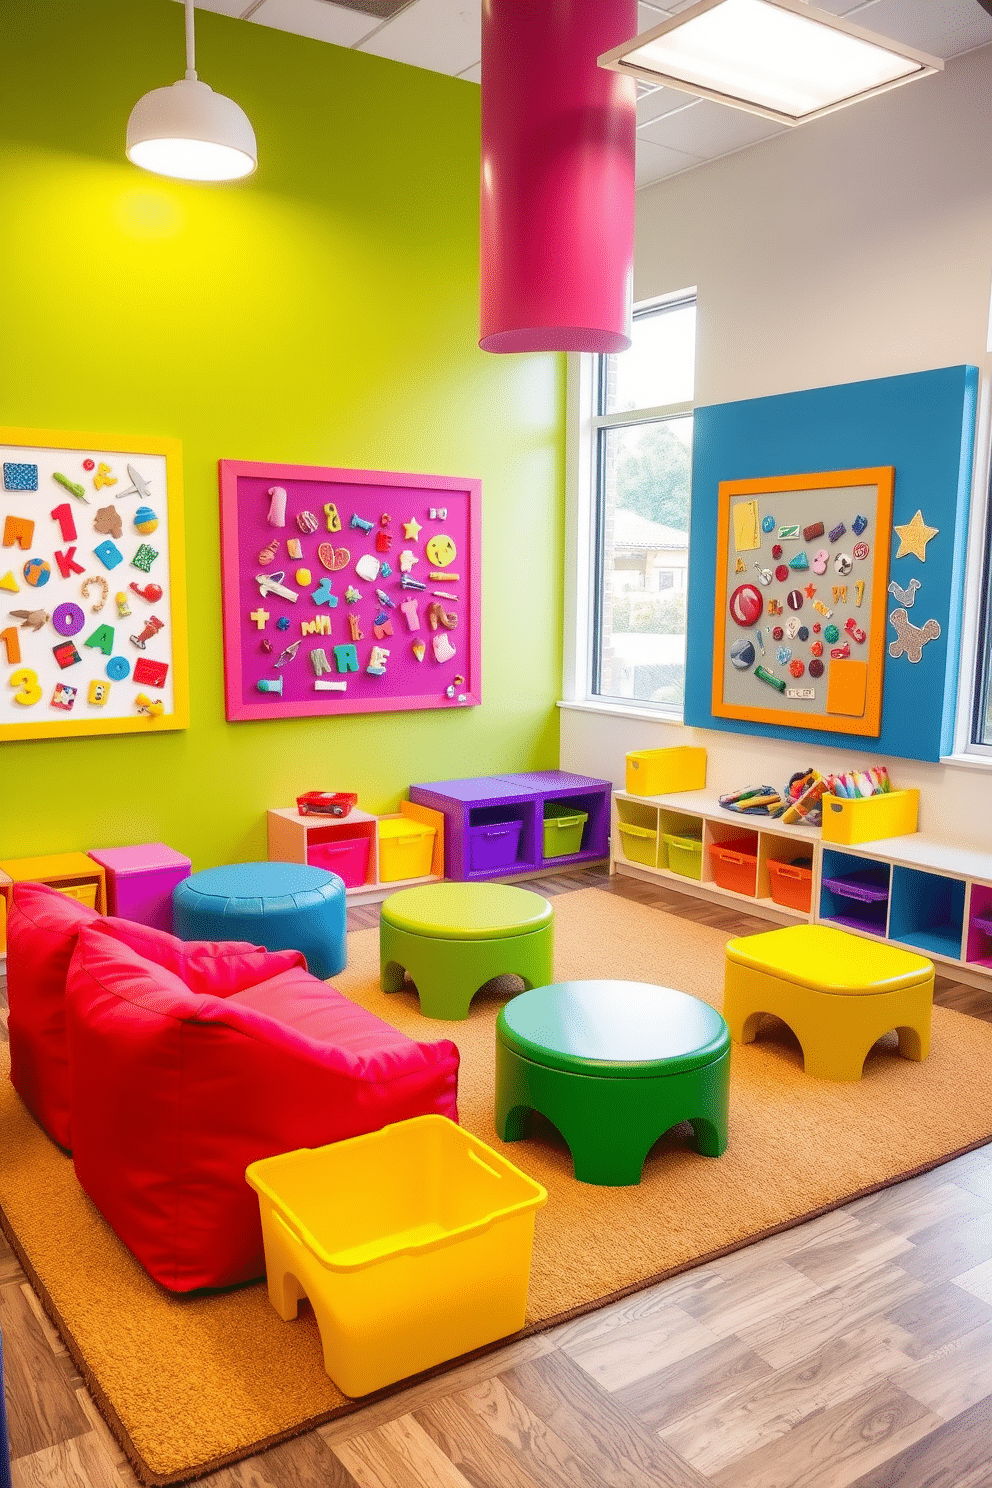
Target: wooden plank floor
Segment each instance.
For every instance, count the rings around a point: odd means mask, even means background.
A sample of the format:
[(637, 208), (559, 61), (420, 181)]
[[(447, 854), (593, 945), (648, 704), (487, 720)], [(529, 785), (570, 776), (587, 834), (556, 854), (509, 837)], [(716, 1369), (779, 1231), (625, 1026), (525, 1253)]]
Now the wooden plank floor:
[[(618, 1302), (564, 1326), (504, 1348), (202, 1480), (208, 1488), (708, 1488), (992, 1488), (992, 1146)], [(9, 1249), (0, 1238), (0, 1328), (4, 1337), (14, 1488), (134, 1488), (136, 1481)], [(766, 922), (594, 868), (532, 883), (548, 897), (591, 885), (739, 935), (768, 928)], [(992, 1021), (992, 995), (940, 978), (937, 1001)], [(376, 905), (349, 911), (350, 929), (377, 924)]]

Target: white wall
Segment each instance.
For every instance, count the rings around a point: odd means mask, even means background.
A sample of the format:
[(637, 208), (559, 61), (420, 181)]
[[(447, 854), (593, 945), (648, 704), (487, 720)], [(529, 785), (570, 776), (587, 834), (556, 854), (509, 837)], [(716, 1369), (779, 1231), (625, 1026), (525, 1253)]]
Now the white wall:
[[(900, 88), (638, 194), (635, 300), (698, 286), (696, 402), (703, 405), (965, 363), (981, 366), (987, 401), (990, 378), (989, 318), (992, 283), (992, 47), (951, 61), (940, 75)], [(871, 756), (849, 755), (833, 740), (819, 748), (566, 707), (561, 716), (561, 767), (623, 782), (626, 751), (675, 743), (702, 743), (709, 751), (709, 786), (722, 791), (752, 783), (783, 784), (792, 771), (810, 764), (824, 772), (860, 764)], [(992, 846), (992, 771), (886, 760), (897, 785), (921, 787), (921, 830), (972, 846)]]

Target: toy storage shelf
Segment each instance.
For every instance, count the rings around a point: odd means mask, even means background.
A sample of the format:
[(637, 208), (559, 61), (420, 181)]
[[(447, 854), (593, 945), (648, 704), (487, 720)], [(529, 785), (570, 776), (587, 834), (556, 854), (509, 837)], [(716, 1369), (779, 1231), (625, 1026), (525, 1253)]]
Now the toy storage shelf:
[[(343, 818), (314, 814), (302, 814), (295, 808), (274, 808), (267, 812), (267, 852), (269, 860), (329, 866), (326, 862), (318, 862), (320, 847), (365, 839), (368, 844), (364, 881), (353, 886), (346, 885), (347, 901), (353, 903), (375, 902), (400, 889), (440, 881), (444, 872), (444, 820), (436, 812), (401, 801), (399, 813), (379, 817), (355, 807)], [(399, 879), (382, 879), (381, 824), (404, 819), (435, 827), (435, 834), (429, 874)]]
[[(992, 855), (951, 845), (918, 833), (844, 847), (843, 852), (855, 872), (889, 874), (889, 897), (885, 928), (877, 932), (892, 942), (958, 968), (966, 981), (970, 972), (980, 972), (982, 986), (992, 967), (992, 934), (981, 922), (992, 917)], [(835, 849), (824, 843), (824, 862)], [(821, 895), (820, 919), (827, 919)]]
[[(814, 864), (819, 832), (802, 824), (784, 825), (768, 819), (732, 813), (719, 806), (717, 794), (701, 790), (647, 798), (619, 791), (614, 794), (611, 845), (611, 872), (664, 882), (669, 888), (739, 906), (784, 924), (809, 919), (806, 911), (772, 899), (770, 862)], [(753, 893), (719, 884), (715, 876), (713, 846), (721, 850), (734, 878)], [(686, 844), (698, 840), (699, 852), (693, 856)]]
[[(618, 791), (614, 797), (610, 871), (659, 882), (692, 895), (744, 907), (757, 916), (788, 923), (796, 920), (829, 924), (920, 952), (945, 965), (946, 973), (985, 987), (992, 972), (992, 854), (958, 847), (918, 833), (843, 846), (821, 840), (820, 831), (800, 824), (787, 826), (768, 818), (750, 818), (721, 809), (716, 794), (702, 790), (649, 798)], [(742, 894), (721, 886), (714, 879), (709, 848), (745, 836), (756, 837), (755, 894)], [(785, 906), (770, 897), (769, 862), (788, 863), (794, 855), (812, 859), (812, 894), (809, 912)], [(699, 838), (699, 877), (687, 877), (669, 867), (670, 845), (663, 840), (675, 828), (684, 838)]]
[[(611, 782), (554, 770), (416, 784), (409, 788), (410, 801), (443, 814), (446, 835), (445, 876), (450, 880), (471, 881), (527, 876), (608, 857)], [(555, 818), (558, 826), (547, 829), (548, 842), (572, 847), (577, 840), (577, 849), (558, 854), (545, 853), (545, 818)]]
[(83, 852), (66, 853), (0, 861), (0, 944), (0, 954), (6, 950), (6, 922), (15, 883), (31, 881), (44, 883), (81, 901), (104, 915), (107, 911), (106, 888), (106, 874), (103, 867)]

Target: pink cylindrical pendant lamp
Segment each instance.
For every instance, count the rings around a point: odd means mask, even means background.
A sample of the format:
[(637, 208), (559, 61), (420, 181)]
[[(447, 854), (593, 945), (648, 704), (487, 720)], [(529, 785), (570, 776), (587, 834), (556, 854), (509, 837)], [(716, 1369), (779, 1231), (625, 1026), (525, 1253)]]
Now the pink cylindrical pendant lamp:
[(635, 84), (632, 78), (597, 67), (597, 56), (637, 34), (637, 0), (483, 0), (480, 262), (480, 347), (496, 353), (565, 350), (613, 353), (630, 346), (634, 214)]

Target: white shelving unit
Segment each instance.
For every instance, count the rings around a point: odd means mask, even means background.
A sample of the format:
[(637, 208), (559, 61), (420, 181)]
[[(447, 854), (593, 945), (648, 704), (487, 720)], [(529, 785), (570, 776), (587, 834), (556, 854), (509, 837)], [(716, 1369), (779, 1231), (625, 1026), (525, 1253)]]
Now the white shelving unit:
[[(957, 979), (986, 989), (992, 976), (992, 855), (957, 846), (917, 833), (849, 845), (823, 842), (819, 829), (737, 814), (722, 809), (715, 793), (696, 791), (647, 798), (620, 791), (614, 794), (610, 871), (664, 884), (686, 894), (748, 909), (750, 913), (783, 924), (801, 922), (831, 924), (929, 956)], [(713, 878), (709, 845), (751, 835), (757, 836), (757, 873), (754, 897), (723, 888)], [(768, 862), (773, 859), (785, 862), (802, 857), (812, 862), (812, 889), (809, 914), (783, 905), (771, 898)], [(699, 837), (702, 873), (698, 880), (670, 870), (663, 838), (666, 833)], [(639, 827), (654, 835), (653, 861), (637, 861), (627, 850), (651, 857), (651, 838), (620, 831), (623, 825)]]
[[(311, 862), (310, 849), (316, 845), (363, 837), (369, 842), (367, 871), (364, 884), (346, 888), (347, 902), (352, 903), (374, 903), (403, 888), (440, 881), (444, 874), (444, 818), (440, 813), (404, 800), (397, 814), (377, 816), (355, 807), (343, 818), (317, 814), (302, 814), (295, 808), (274, 808), (267, 811), (267, 851), (269, 860), (302, 863)], [(430, 872), (427, 876), (382, 880), (381, 873), (380, 829), (382, 822), (405, 818), (435, 827), (435, 833)]]
[[(775, 902), (771, 896), (768, 864), (770, 859), (789, 862), (799, 857), (813, 862), (813, 895), (816, 899), (816, 854), (819, 832), (804, 825), (787, 826), (762, 818), (733, 814), (720, 806), (716, 793), (694, 791), (647, 798), (616, 791), (613, 798), (610, 871), (652, 881), (663, 880), (668, 886), (693, 896), (745, 907), (752, 912), (784, 924), (809, 919), (803, 912)], [(735, 839), (757, 835), (758, 842), (756, 894), (743, 894), (721, 886), (714, 880), (709, 846), (713, 844), (731, 845)], [(701, 852), (701, 877), (696, 880), (666, 867), (667, 853), (663, 839), (666, 834), (699, 837)], [(656, 846), (653, 863), (635, 861), (625, 850), (625, 843), (645, 842), (650, 849), (650, 840), (623, 836), (621, 825), (637, 826), (655, 834)]]

